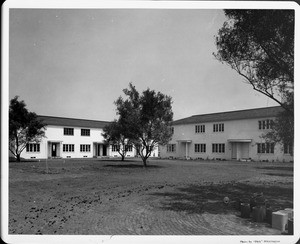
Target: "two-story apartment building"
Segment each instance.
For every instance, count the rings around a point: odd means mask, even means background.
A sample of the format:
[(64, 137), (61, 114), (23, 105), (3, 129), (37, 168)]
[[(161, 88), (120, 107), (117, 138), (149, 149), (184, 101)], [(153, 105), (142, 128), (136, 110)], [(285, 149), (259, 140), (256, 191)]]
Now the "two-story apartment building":
[[(46, 125), (45, 136), (40, 143), (29, 143), (22, 153), (20, 157), (27, 159), (65, 158), (82, 158), (105, 157), (120, 157), (117, 145), (107, 145), (102, 135), (104, 126), (111, 122), (80, 119), (67, 118), (47, 116), (38, 116)], [(128, 145), (128, 149), (126, 157), (134, 157), (138, 155), (135, 149), (132, 145)], [(157, 156), (158, 149), (156, 148), (151, 156)]]
[(261, 135), (271, 129), (272, 123), (276, 116), (282, 109), (280, 106), (245, 110), (218, 113), (198, 115), (193, 116), (174, 121), (172, 125), (173, 135), (172, 139), (166, 147), (160, 147), (160, 157), (190, 158), (195, 159), (199, 158), (206, 159), (247, 160), (262, 161), (260, 160), (279, 161), (292, 161), (292, 147), (288, 145), (284, 145), (265, 142)]

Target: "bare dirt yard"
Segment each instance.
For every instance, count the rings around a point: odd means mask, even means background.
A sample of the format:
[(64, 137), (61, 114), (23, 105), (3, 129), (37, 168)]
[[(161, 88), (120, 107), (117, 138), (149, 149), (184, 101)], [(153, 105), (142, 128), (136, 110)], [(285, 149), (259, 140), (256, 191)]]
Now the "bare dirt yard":
[[(263, 193), (269, 204), (274, 208), (293, 208), (293, 163), (210, 161), (192, 161), (151, 159), (148, 163), (149, 167), (143, 169), (141, 159), (127, 159), (123, 162), (116, 160), (86, 159), (78, 160), (71, 159), (67, 160), (47, 160), (48, 172), (46, 166), (46, 161), (34, 162), (9, 163), (9, 234), (67, 234), (98, 235), (281, 235), (280, 231), (272, 228), (268, 223), (258, 223), (248, 219), (241, 218), (240, 213), (235, 206), (235, 200), (240, 199), (249, 199), (253, 193)], [(226, 195), (231, 200), (228, 205), (224, 204), (223, 199)]]

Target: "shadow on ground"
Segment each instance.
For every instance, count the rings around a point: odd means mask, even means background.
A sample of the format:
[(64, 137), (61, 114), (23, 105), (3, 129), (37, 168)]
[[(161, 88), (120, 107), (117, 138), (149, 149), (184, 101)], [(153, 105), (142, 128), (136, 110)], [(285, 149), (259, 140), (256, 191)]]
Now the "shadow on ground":
[(284, 173), (286, 174), (280, 173), (264, 173), (265, 175), (276, 176), (288, 177), (292, 177), (293, 175), (294, 174)]
[(284, 166), (282, 167), (270, 166), (267, 166), (263, 167), (255, 167), (261, 170), (262, 169), (263, 169), (268, 171), (264, 172), (265, 175), (276, 176), (288, 177), (293, 176), (293, 167)]
[[(162, 198), (160, 202), (161, 208), (165, 210), (180, 211), (184, 211), (191, 214), (201, 214), (205, 212), (213, 214), (227, 214), (237, 209), (237, 206), (240, 200), (244, 202), (249, 202), (254, 193), (260, 193), (262, 192), (267, 202), (272, 208), (276, 209), (293, 208), (293, 190), (291, 189), (268, 186), (255, 186), (242, 183), (225, 183), (227, 184), (196, 185), (192, 185), (182, 188), (177, 188), (177, 192), (152, 193), (155, 195)], [(230, 201), (228, 205), (223, 202), (224, 197), (228, 197)]]
[(284, 167), (272, 166), (267, 166), (263, 167), (255, 167), (258, 169), (274, 170), (283, 171), (281, 170), (289, 171), (293, 171), (293, 167), (283, 166)]
[(142, 163), (140, 164), (113, 164), (103, 165), (103, 167), (119, 168), (146, 168), (144, 169), (151, 168), (163, 168), (163, 166), (155, 165), (147, 165), (147, 167), (144, 167)]

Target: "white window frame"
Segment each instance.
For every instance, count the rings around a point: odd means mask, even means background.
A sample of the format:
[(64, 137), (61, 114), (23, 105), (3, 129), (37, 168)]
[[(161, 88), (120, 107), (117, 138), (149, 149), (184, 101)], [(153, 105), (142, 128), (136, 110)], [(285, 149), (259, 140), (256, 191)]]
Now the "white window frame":
[(204, 143), (195, 143), (194, 146), (195, 144), (194, 148), (194, 152), (197, 153), (206, 153), (206, 144)]
[(264, 120), (259, 120), (258, 123), (258, 129), (261, 130), (268, 130), (273, 128), (273, 123), (275, 122), (271, 119), (268, 119)]
[(175, 153), (176, 151), (176, 144), (167, 144), (167, 152), (171, 153)]
[(213, 124), (213, 132), (224, 132), (224, 123), (216, 123), (218, 124)]
[(80, 152), (90, 152), (91, 150), (91, 145), (89, 144), (80, 144)]
[(132, 152), (133, 148), (133, 145), (125, 145), (125, 151), (130, 152)]
[(270, 143), (264, 142), (266, 143), (257, 143), (257, 154), (274, 154), (275, 152), (275, 143)]
[(212, 143), (212, 153), (224, 154), (226, 152), (225, 143)]
[(40, 151), (40, 144), (38, 143), (28, 143), (26, 146), (26, 152), (31, 153), (39, 153)]
[(81, 129), (81, 136), (90, 136), (90, 129)]
[(205, 125), (195, 125), (195, 133), (205, 133)]
[(73, 144), (63, 144), (63, 152), (74, 152), (75, 150), (75, 145)]
[[(74, 136), (74, 128), (68, 127), (64, 127), (63, 130), (63, 134), (66, 136)], [(71, 132), (73, 133), (70, 133)]]
[(113, 145), (112, 146), (112, 152), (118, 152), (120, 147), (119, 145), (115, 144)]

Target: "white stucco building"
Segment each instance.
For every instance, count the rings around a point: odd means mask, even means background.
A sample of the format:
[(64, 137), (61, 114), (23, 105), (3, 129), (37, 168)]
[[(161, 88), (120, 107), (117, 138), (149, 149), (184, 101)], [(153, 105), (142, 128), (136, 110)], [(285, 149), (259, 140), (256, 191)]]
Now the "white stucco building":
[(197, 115), (175, 121), (172, 124), (173, 135), (172, 139), (166, 147), (160, 147), (160, 155), (162, 158), (166, 157), (195, 159), (200, 158), (204, 159), (249, 160), (260, 161), (264, 160), (273, 161), (293, 161), (291, 154), (292, 146), (271, 143), (267, 143), (260, 137), (263, 133), (271, 129), (272, 123), (276, 116), (282, 109), (280, 106), (263, 108), (235, 111), (209, 114)]
[[(104, 126), (111, 122), (88, 120), (57, 117), (45, 116), (37, 116), (46, 124), (45, 137), (40, 143), (30, 143), (24, 150), (21, 155), (22, 158), (29, 159), (61, 158), (82, 158), (105, 157), (120, 157), (116, 145), (108, 145), (106, 144), (102, 135)], [(128, 149), (126, 157), (133, 157), (138, 156), (134, 146), (128, 145)], [(158, 153), (157, 147), (150, 156), (155, 157)]]

